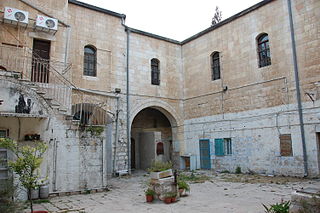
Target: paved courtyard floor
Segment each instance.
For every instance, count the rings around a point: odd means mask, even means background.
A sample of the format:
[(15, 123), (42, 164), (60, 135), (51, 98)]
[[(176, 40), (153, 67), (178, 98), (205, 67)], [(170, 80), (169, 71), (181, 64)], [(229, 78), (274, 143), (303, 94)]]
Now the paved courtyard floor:
[(171, 204), (165, 204), (161, 201), (155, 201), (150, 204), (145, 202), (145, 198), (144, 191), (147, 187), (148, 177), (147, 173), (137, 172), (130, 176), (118, 178), (113, 178), (109, 180), (109, 187), (110, 191), (91, 194), (83, 194), (51, 198), (49, 203), (36, 204), (35, 208), (39, 210), (49, 210), (50, 212), (59, 213), (65, 212), (72, 213), (108, 213), (137, 212), (141, 213), (148, 212), (163, 212), (182, 213), (191, 212), (200, 213), (204, 212), (219, 213), (264, 213), (262, 203), (267, 205), (276, 203), (282, 200), (289, 200), (292, 192), (298, 189), (311, 187), (320, 189), (320, 179), (306, 179), (279, 177), (273, 177), (253, 175), (217, 174), (210, 171), (198, 171), (197, 174), (208, 175), (210, 179), (201, 183), (194, 183), (190, 184), (191, 190), (189, 196), (180, 198), (178, 202)]

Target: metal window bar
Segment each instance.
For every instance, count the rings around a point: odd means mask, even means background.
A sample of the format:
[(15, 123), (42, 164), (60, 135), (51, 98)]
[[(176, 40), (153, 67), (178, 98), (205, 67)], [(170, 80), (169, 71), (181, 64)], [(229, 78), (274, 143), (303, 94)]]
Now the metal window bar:
[(219, 53), (217, 52), (213, 54), (212, 57), (212, 80), (215, 80), (220, 79), (220, 60)]

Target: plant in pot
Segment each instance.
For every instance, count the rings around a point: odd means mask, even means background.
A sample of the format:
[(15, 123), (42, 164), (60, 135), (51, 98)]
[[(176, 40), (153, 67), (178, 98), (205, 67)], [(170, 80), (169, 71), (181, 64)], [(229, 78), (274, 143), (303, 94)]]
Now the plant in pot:
[(169, 204), (173, 202), (176, 202), (176, 199), (177, 193), (173, 192), (169, 192), (165, 194), (164, 199), (163, 201), (167, 204)]
[(153, 161), (150, 168), (148, 168), (148, 172), (150, 172), (150, 177), (153, 179), (158, 179), (168, 177), (173, 175), (172, 168), (172, 163), (170, 161), (166, 162), (158, 161)]
[(147, 202), (152, 202), (154, 198), (155, 192), (155, 191), (149, 188), (145, 191), (146, 199)]
[(188, 195), (185, 193), (190, 191), (190, 187), (188, 183), (183, 180), (178, 180), (178, 183), (177, 181), (180, 196), (184, 196)]
[(38, 181), (40, 176), (38, 171), (42, 162), (44, 154), (47, 148), (47, 147), (44, 143), (39, 141), (35, 142), (33, 146), (28, 146), (28, 145), (19, 147), (16, 142), (11, 139), (7, 138), (0, 138), (0, 147), (10, 150), (15, 156), (15, 161), (10, 161), (8, 164), (10, 169), (18, 175), (18, 178), (22, 186), (27, 189), (29, 201), (30, 201), (30, 207), (31, 213), (43, 213), (47, 211), (33, 211), (33, 202), (31, 198), (31, 194), (32, 190), (39, 187)]

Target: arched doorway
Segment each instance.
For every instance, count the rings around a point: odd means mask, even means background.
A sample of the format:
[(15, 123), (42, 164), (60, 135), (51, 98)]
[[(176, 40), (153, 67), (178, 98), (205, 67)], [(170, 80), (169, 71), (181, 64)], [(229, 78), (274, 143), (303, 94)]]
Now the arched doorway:
[(131, 169), (144, 169), (148, 168), (153, 160), (162, 161), (168, 161), (172, 160), (172, 155), (173, 151), (172, 140), (173, 136), (172, 125), (170, 121), (174, 118), (171, 117), (169, 121), (169, 118), (161, 111), (165, 111), (162, 109), (152, 107), (148, 107), (140, 111), (134, 118), (131, 127), (131, 143), (133, 140), (135, 145), (131, 144), (131, 159), (131, 165)]

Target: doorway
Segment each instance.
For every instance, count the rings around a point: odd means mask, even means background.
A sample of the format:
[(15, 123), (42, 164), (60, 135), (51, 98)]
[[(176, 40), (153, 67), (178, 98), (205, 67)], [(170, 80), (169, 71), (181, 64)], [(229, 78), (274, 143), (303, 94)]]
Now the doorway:
[(172, 134), (172, 127), (170, 122), (167, 116), (159, 110), (155, 108), (149, 107), (142, 110), (134, 117), (131, 128), (131, 135), (134, 140), (133, 143), (131, 139), (131, 168), (135, 165), (135, 169), (146, 169), (150, 167), (152, 161), (159, 161), (166, 162), (172, 160), (173, 151), (172, 142), (173, 135)]
[(49, 70), (50, 50), (51, 45), (50, 41), (49, 41), (34, 39), (33, 44), (32, 64), (31, 81), (36, 82), (45, 83), (49, 83)]
[(131, 138), (131, 169), (136, 169), (135, 160), (135, 142), (134, 138)]
[(211, 169), (210, 148), (210, 141), (207, 139), (201, 139), (200, 141), (199, 139), (200, 156), (200, 163), (201, 169)]

